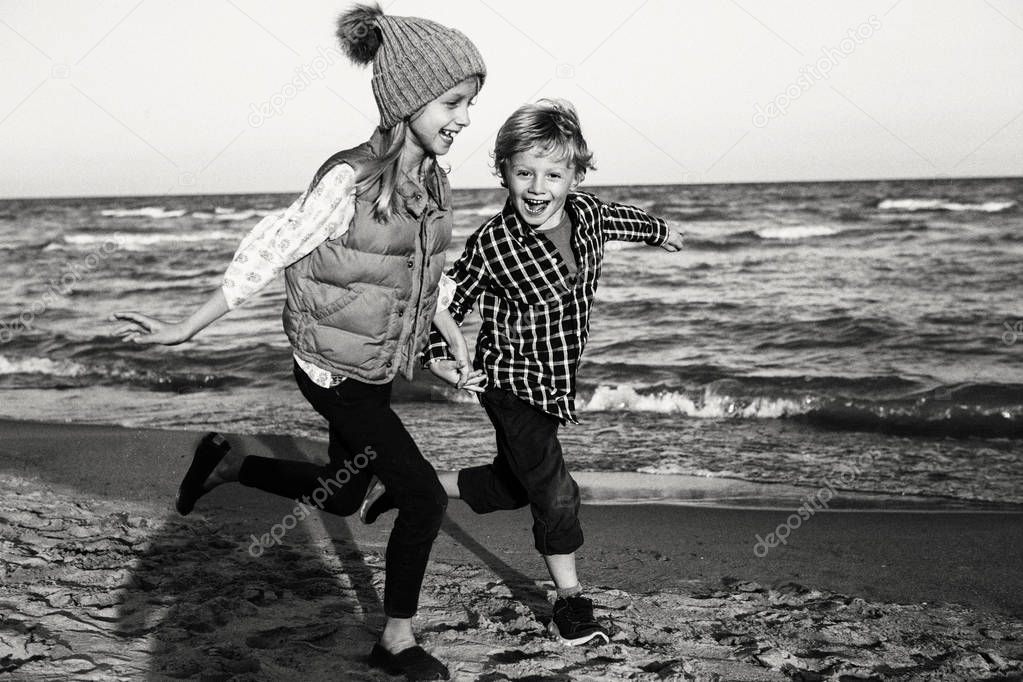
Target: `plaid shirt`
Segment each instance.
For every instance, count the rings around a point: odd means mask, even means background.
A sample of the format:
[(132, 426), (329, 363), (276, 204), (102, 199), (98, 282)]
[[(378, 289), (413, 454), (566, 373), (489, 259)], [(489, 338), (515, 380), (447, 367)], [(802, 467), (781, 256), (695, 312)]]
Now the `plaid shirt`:
[[(520, 220), (509, 201), (501, 214), (490, 219), (468, 239), (462, 256), (455, 262), (447, 275), (457, 284), (449, 311), (460, 325), (478, 299), (482, 323), (476, 345), (475, 367), (485, 369), (489, 385), (505, 389), (563, 421), (577, 422), (574, 400), (576, 370), (588, 336), (590, 311), (600, 275), (605, 243), (610, 240), (641, 241), (660, 246), (669, 238), (666, 222), (634, 207), (605, 202), (586, 192), (571, 192), (565, 204), (573, 223), (572, 246), (578, 262), (578, 274), (572, 276), (553, 242)], [(429, 346), (424, 352), (424, 361), (452, 357), (439, 331), (432, 329)]]

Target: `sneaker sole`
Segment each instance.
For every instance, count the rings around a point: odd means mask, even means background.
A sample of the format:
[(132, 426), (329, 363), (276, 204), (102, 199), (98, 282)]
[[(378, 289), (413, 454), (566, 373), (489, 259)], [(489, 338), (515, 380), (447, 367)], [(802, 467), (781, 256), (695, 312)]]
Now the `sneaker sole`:
[(580, 646), (591, 642), (595, 639), (602, 639), (604, 644), (608, 644), (610, 641), (609, 636), (604, 632), (600, 631), (596, 631), (577, 638), (567, 638), (562, 636), (559, 629), (553, 621), (548, 626), (548, 632), (561, 643), (568, 646)]
[(374, 476), (369, 489), (359, 509), (359, 518), (362, 523), (369, 525), (368, 516), (370, 507), (381, 497), (385, 494), (386, 490), (382, 483)]

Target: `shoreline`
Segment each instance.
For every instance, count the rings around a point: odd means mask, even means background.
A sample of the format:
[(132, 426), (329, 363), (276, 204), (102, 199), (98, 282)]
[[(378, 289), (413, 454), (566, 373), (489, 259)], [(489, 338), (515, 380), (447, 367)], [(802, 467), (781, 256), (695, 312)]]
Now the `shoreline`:
[[(451, 666), (453, 679), (705, 679), (756, 680), (867, 678), (938, 680), (1020, 675), (1023, 670), (1023, 520), (1019, 513), (860, 509), (855, 513), (820, 512), (761, 557), (753, 551), (756, 541), (784, 523), (792, 511), (675, 504), (584, 504), (581, 514), (587, 541), (579, 553), (580, 578), (614, 633), (612, 643), (593, 649), (567, 649), (552, 642), (543, 631), (552, 588), (532, 544), (528, 509), (479, 516), (452, 500), (428, 567), (416, 627), (424, 646)], [(295, 503), (237, 485), (224, 485), (202, 499), (194, 513), (183, 520), (172, 511), (173, 495), (199, 433), (0, 421), (0, 575), (0, 668), (33, 679), (162, 679), (212, 675), (217, 679), (334, 679), (340, 671), (360, 680), (389, 679), (368, 669), (363, 661), (380, 627), (383, 558), (393, 511), (372, 526), (318, 512), (292, 524), (280, 540), (253, 553), (253, 539), (287, 524)], [(323, 444), (278, 436), (245, 437), (231, 441), (253, 454), (322, 456)]]
[[(649, 504), (743, 510), (794, 511), (806, 503), (808, 498), (827, 490), (833, 494), (816, 509), (829, 512), (889, 512), (1023, 513), (1023, 504), (937, 495), (898, 495), (821, 486), (795, 485), (774, 481), (756, 481), (733, 477), (680, 474), (577, 470), (573, 469), (572, 474), (579, 484), (583, 502), (592, 505), (632, 506)], [(33, 421), (0, 417), (0, 437), (13, 445), (44, 438), (55, 429), (100, 443), (117, 439), (119, 435), (128, 439), (153, 438), (183, 443), (175, 452), (176, 457), (190, 456), (192, 445), (188, 438), (196, 439), (198, 433), (184, 430), (75, 422)], [(233, 442), (242, 442), (252, 454), (271, 456), (272, 444), (287, 442), (289, 448), (311, 461), (323, 460), (327, 442), (299, 436), (271, 434), (237, 434), (223, 432)], [(50, 447), (28, 458), (43, 466), (74, 467), (73, 462), (56, 465)], [(7, 466), (3, 458), (5, 448), (0, 445), (0, 468)]]

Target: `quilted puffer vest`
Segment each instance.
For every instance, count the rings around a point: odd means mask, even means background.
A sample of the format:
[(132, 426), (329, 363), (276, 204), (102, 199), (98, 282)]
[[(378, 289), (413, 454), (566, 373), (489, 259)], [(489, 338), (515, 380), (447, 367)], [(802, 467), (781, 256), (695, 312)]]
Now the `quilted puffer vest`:
[[(437, 302), (438, 286), (445, 263), (445, 252), (451, 240), (452, 215), (449, 186), (445, 174), (436, 168), (427, 182), (440, 204), (410, 185), (400, 189), (401, 199), (390, 222), (378, 222), (371, 211), (379, 186), (357, 197), (354, 216), (347, 232), (337, 240), (327, 240), (304, 258), (285, 269), (286, 301), (283, 314), (284, 328), (296, 354), (304, 360), (340, 375), (375, 384), (390, 382), (399, 371), (411, 381), (418, 354), (426, 344)], [(380, 139), (376, 136), (367, 143), (333, 156), (356, 169), (373, 155)]]

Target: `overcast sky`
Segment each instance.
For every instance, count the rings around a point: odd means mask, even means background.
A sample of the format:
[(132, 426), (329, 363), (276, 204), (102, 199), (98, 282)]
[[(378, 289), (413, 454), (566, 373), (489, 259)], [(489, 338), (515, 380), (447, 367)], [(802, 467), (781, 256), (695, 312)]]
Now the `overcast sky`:
[[(1020, 175), (1023, 146), (1023, 3), (1010, 0), (791, 1), (746, 0), (648, 1), (460, 0), (455, 1), (395, 0), (382, 4), (390, 14), (424, 16), (463, 30), (480, 46), (490, 73), (467, 128), (447, 158), (454, 187), (494, 187), (488, 156), (496, 129), (518, 104), (544, 96), (566, 97), (577, 106), (599, 169), (588, 180), (592, 185)], [(0, 197), (300, 191), (325, 156), (366, 140), (378, 118), (369, 85), (370, 70), (353, 68), (339, 54), (333, 34), (335, 16), (350, 3), (318, 0), (289, 3), (264, 0), (1, 0), (0, 5)]]

